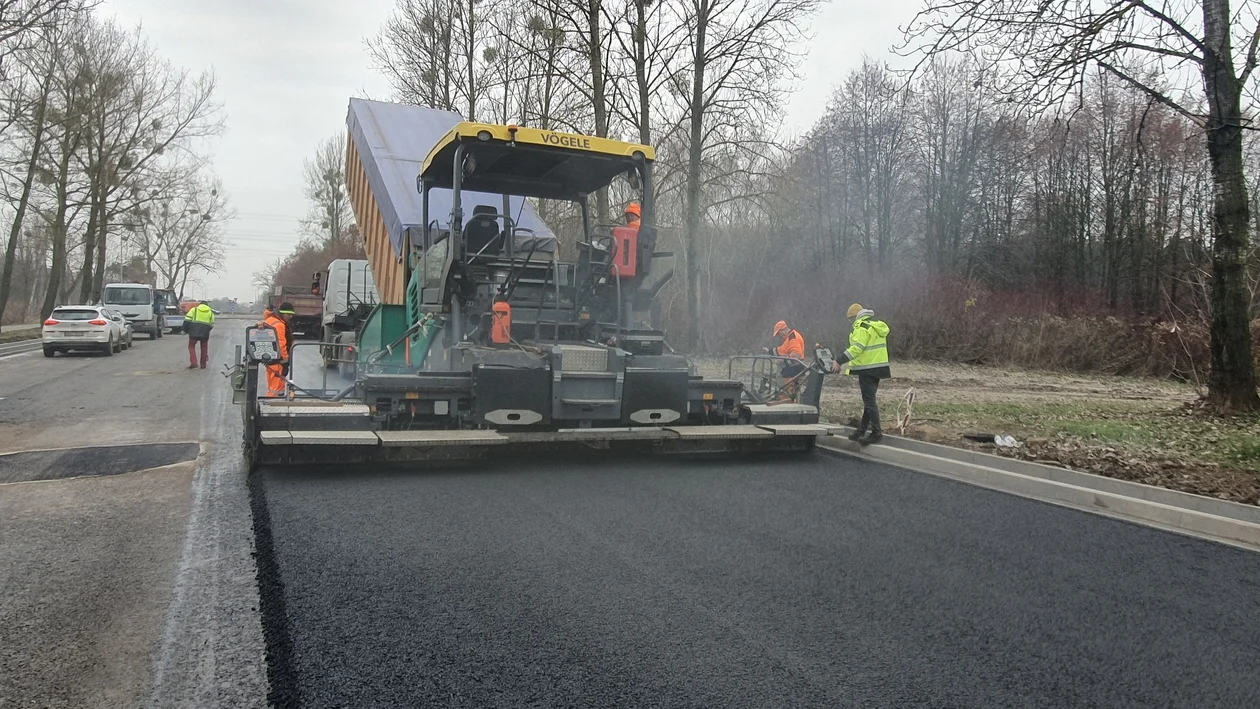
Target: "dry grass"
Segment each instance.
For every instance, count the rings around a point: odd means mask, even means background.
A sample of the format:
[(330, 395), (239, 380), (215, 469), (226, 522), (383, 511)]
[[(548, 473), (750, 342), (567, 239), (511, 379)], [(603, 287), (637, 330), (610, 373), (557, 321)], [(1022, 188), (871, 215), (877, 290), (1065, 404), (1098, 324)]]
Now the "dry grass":
[[(1213, 418), (1200, 414), (1194, 404), (1199, 395), (1194, 386), (1165, 379), (1053, 373), (981, 366), (898, 362), (893, 365), (894, 378), (881, 385), (880, 400), (885, 429), (894, 434), (898, 411), (908, 391), (913, 388), (915, 400), (907, 436), (944, 444), (995, 451), (992, 445), (975, 444), (962, 436), (966, 433), (1014, 435), (1024, 446), (995, 452), (1119, 478), (1251, 504), (1260, 504), (1260, 417)], [(847, 423), (862, 411), (855, 379), (829, 376), (822, 398), (823, 415), (830, 420)], [(707, 376), (726, 376), (725, 362), (710, 360), (697, 363)]]
[(0, 331), (0, 343), (7, 343), (37, 339), (41, 337), (41, 331), (38, 327), (33, 329)]

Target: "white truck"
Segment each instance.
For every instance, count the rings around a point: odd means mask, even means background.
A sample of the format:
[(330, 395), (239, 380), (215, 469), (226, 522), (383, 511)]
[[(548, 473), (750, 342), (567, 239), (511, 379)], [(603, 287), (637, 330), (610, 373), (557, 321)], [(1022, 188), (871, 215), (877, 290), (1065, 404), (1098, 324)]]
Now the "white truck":
[(349, 377), (354, 375), (356, 357), (357, 330), (380, 300), (368, 261), (364, 259), (337, 259), (330, 262), (327, 270), (314, 276), (314, 291), (323, 295), (321, 353), (326, 367), (336, 366), (342, 375)]
[(111, 283), (104, 286), (100, 305), (117, 310), (130, 322), (134, 333), (146, 333), (152, 341), (161, 338), (165, 327), (165, 307), (156, 296), (155, 288), (151, 285), (139, 283)]

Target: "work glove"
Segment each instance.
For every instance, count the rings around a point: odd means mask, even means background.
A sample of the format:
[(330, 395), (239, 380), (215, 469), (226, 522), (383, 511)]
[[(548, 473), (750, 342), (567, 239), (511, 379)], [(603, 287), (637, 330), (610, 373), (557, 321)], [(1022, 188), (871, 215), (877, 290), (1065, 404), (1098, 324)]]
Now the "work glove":
[(844, 370), (844, 366), (850, 359), (847, 353), (841, 353), (840, 355), (833, 364), (832, 369), (832, 373), (840, 373)]
[(765, 347), (763, 347), (762, 350), (764, 354), (770, 354), (771, 352), (771, 348)]

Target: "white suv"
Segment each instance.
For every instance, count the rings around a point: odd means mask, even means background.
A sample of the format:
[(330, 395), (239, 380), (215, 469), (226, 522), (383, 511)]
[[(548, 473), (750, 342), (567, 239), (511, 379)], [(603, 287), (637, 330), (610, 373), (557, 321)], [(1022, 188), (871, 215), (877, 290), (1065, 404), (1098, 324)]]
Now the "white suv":
[(97, 351), (109, 356), (122, 350), (124, 334), (118, 321), (101, 306), (63, 306), (55, 309), (43, 324), (42, 341), (44, 357), (52, 357), (59, 351), (64, 353), (73, 350), (88, 350)]

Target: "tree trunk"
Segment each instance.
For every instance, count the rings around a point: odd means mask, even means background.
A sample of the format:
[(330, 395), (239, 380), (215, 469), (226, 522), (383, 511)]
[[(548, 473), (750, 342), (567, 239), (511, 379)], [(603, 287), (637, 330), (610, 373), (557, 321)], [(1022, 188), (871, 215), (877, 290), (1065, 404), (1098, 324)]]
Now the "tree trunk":
[(60, 291), (65, 272), (67, 257), (65, 228), (64, 223), (54, 229), (52, 236), (52, 256), (48, 282), (43, 303), (41, 309), (41, 317), (46, 319), (57, 305), (60, 298)]
[(92, 286), (89, 302), (97, 302), (101, 300), (106, 266), (107, 251), (108, 215), (103, 202), (101, 208), (102, 213), (98, 221), (98, 229), (96, 241), (96, 251), (95, 268), (92, 280)]
[[(600, 23), (601, 0), (587, 0), (588, 44), (592, 86), (592, 98), (596, 136), (606, 138), (608, 134), (608, 123), (602, 53), (602, 33)], [(607, 223), (609, 219), (609, 203), (607, 189), (601, 189), (596, 194), (596, 223)]]
[(1208, 384), (1208, 403), (1219, 412), (1243, 412), (1260, 411), (1248, 315), (1248, 294), (1245, 279), (1245, 260), (1249, 239), (1249, 206), (1243, 167), (1243, 134), (1240, 104), (1240, 88), (1234, 68), (1230, 43), (1230, 14), (1228, 0), (1203, 0), (1206, 51), (1203, 72), (1209, 111), (1206, 136), (1214, 186), (1213, 223), (1211, 358), (1212, 367)]
[(646, 145), (651, 145), (650, 98), (650, 90), (647, 77), (646, 20), (646, 3), (650, 0), (635, 0), (635, 7), (637, 11), (635, 33), (633, 40), (635, 52), (635, 76), (639, 99), (639, 143)]
[(85, 231), (84, 250), (84, 260), (77, 279), (79, 287), (78, 303), (83, 304), (89, 302), (88, 298), (90, 293), (91, 278), (96, 250), (96, 238), (99, 222), (97, 204), (99, 187), (93, 186), (89, 193), (89, 216)]
[(685, 267), (687, 278), (687, 330), (686, 345), (689, 352), (697, 353), (700, 346), (700, 315), (699, 311), (700, 293), (698, 252), (697, 243), (700, 227), (701, 168), (704, 108), (704, 87), (706, 63), (705, 46), (709, 7), (709, 0), (699, 0), (695, 6), (697, 10), (692, 93), (690, 109), (690, 138), (686, 187), (686, 203)]
[(61, 298), (62, 281), (65, 275), (67, 258), (66, 237), (67, 228), (66, 217), (69, 206), (68, 183), (69, 165), (74, 151), (63, 139), (61, 158), (58, 168), (57, 197), (58, 196), (57, 210), (53, 225), (51, 236), (52, 257), (48, 283), (41, 309), (41, 316), (46, 319), (58, 304)]
[(475, 26), (475, 0), (467, 0), (467, 22), (466, 51), (468, 90), (468, 121), (476, 121), (476, 87)]
[(28, 206), (40, 154), (42, 149), (44, 133), (44, 125), (47, 103), (47, 87), (51, 77), (47, 77), (41, 89), (41, 96), (36, 109), (32, 147), (25, 177), (6, 246), (3, 268), (0, 272), (0, 319), (2, 319), (8, 304), (18, 241), (20, 236), (26, 211)]

